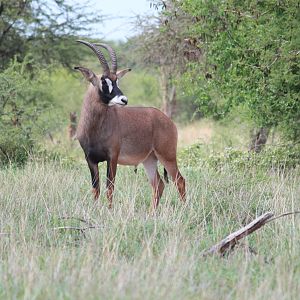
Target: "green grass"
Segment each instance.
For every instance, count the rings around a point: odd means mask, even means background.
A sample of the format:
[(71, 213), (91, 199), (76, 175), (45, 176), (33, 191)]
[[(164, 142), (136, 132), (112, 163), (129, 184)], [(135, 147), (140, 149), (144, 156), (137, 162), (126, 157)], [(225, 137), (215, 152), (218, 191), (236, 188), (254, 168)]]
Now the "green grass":
[[(300, 272), (300, 217), (292, 216), (272, 222), (246, 239), (243, 244), (226, 258), (213, 257), (203, 258), (201, 252), (263, 212), (272, 211), (277, 214), (299, 209), (300, 181), (299, 170), (295, 169), (283, 173), (278, 171), (238, 170), (229, 167), (216, 171), (203, 165), (181, 168), (187, 180), (188, 195), (186, 205), (181, 204), (173, 184), (167, 186), (156, 215), (150, 214), (151, 191), (142, 167), (135, 176), (132, 168), (120, 167), (118, 171), (113, 210), (108, 209), (103, 185), (100, 200), (95, 203), (90, 192), (90, 175), (84, 162), (66, 166), (61, 163), (32, 161), (22, 169), (9, 168), (0, 170), (0, 299), (7, 299), (297, 299), (300, 292), (299, 280)], [(54, 230), (61, 226), (87, 226), (76, 219), (60, 219), (65, 216), (82, 218), (94, 224), (98, 228), (86, 230), (84, 235), (78, 230)], [(248, 245), (257, 251), (256, 256), (248, 251)], [(103, 166), (101, 170), (103, 184), (105, 170)]]

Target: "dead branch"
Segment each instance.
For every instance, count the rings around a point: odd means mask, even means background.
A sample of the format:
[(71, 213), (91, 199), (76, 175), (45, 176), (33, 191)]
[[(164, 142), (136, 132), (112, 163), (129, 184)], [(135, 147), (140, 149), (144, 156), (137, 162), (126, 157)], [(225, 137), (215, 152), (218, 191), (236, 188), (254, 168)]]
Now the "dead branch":
[(88, 226), (83, 227), (79, 226), (61, 226), (52, 228), (52, 230), (57, 230), (55, 231), (62, 230), (69, 230), (78, 231), (82, 234), (85, 239), (86, 237), (86, 230), (91, 229), (99, 229), (104, 227), (94, 225), (94, 224), (89, 221), (85, 219), (80, 217), (68, 216), (63, 216), (58, 218), (60, 220), (75, 220), (86, 224)]
[(276, 216), (271, 212), (268, 212), (260, 216), (244, 227), (227, 236), (227, 237), (217, 244), (211, 247), (210, 249), (203, 252), (203, 256), (206, 256), (216, 254), (223, 256), (229, 251), (235, 247), (239, 240), (249, 235), (253, 232), (257, 230), (266, 224), (272, 221), (285, 216), (297, 214), (300, 214), (300, 211), (295, 211), (291, 212), (287, 212), (280, 215)]
[(297, 214), (300, 214), (300, 211), (296, 211), (292, 212), (287, 212), (280, 215), (274, 217), (266, 221), (268, 222), (265, 223), (268, 223), (272, 221), (280, 218), (285, 216)]
[(72, 230), (83, 231), (89, 228), (85, 227), (81, 227), (69, 226), (60, 226), (58, 227), (53, 228), (53, 230)]
[(212, 247), (208, 250), (203, 253), (203, 256), (209, 256), (207, 255), (217, 254), (223, 256), (228, 251), (233, 249), (238, 242), (239, 240), (255, 231), (265, 225), (268, 220), (273, 217), (273, 213), (272, 212), (268, 212), (260, 216), (244, 227), (227, 236), (227, 237), (217, 244)]
[(59, 226), (61, 227), (56, 227), (52, 229), (55, 230), (73, 230), (78, 231), (82, 234), (84, 238), (86, 238), (86, 234), (85, 232), (86, 230), (91, 228), (95, 228), (95, 226), (80, 227), (68, 226)]
[(95, 226), (92, 223), (84, 219), (79, 217), (67, 216), (62, 216), (64, 217), (59, 217), (59, 220), (76, 220), (86, 224), (89, 226)]

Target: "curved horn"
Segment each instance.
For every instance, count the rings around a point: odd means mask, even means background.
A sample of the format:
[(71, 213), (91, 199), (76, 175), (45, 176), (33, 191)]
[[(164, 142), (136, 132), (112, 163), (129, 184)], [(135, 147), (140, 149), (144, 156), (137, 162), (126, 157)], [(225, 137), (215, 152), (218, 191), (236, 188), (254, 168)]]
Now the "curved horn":
[(116, 54), (113, 48), (106, 44), (99, 43), (95, 43), (94, 45), (102, 47), (106, 49), (107, 50), (108, 50), (110, 57), (112, 61), (112, 73), (115, 74), (116, 74), (117, 70), (117, 59)]
[(104, 75), (109, 75), (110, 71), (108, 64), (104, 56), (101, 51), (97, 48), (96, 49), (95, 45), (85, 41), (81, 40), (77, 40), (77, 42), (81, 43), (87, 46), (91, 49), (92, 49), (94, 53), (95, 53), (99, 60), (103, 68)]

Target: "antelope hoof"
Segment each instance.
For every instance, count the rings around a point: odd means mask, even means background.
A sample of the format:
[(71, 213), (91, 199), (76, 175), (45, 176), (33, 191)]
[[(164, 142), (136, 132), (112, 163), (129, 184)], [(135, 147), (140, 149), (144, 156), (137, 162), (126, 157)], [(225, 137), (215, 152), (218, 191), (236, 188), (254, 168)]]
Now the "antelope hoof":
[(93, 196), (94, 194), (94, 198), (96, 201), (99, 197), (100, 191), (98, 189), (94, 188), (92, 190)]

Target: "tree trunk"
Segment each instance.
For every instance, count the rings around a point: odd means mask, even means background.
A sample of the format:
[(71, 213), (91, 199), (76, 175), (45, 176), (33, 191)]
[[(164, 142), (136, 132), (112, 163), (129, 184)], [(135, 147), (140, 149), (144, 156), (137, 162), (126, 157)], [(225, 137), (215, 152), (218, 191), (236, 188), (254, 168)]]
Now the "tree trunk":
[(162, 109), (165, 114), (169, 117), (172, 118), (172, 117), (175, 112), (176, 108), (176, 87), (170, 83), (171, 81), (168, 71), (163, 67), (161, 67), (161, 81), (162, 101)]
[(177, 105), (176, 99), (177, 101), (176, 96), (176, 87), (173, 85), (172, 85), (170, 93), (170, 116), (168, 117), (172, 118), (174, 114), (175, 116), (176, 110), (176, 103)]
[(249, 147), (249, 151), (253, 151), (257, 153), (261, 152), (267, 141), (269, 135), (270, 129), (265, 127), (261, 127), (260, 129), (256, 130), (252, 130), (251, 135), (251, 142)]

